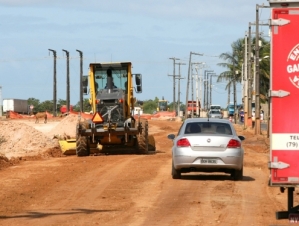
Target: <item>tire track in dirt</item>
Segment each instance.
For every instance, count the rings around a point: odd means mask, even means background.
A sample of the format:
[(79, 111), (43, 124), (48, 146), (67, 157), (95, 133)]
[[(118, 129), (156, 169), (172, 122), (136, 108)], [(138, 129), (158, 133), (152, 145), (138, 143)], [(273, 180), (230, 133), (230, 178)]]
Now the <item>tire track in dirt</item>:
[[(87, 165), (90, 161), (95, 161), (96, 159), (102, 157), (89, 157), (78, 159), (86, 167), (82, 167), (82, 171), (87, 170), (79, 176), (69, 181), (65, 180), (64, 183), (57, 183), (57, 187), (53, 187), (48, 190), (44, 196), (40, 198), (22, 211), (16, 212), (6, 217), (5, 223), (8, 225), (38, 225), (40, 220), (39, 217), (34, 217), (34, 212), (39, 216), (47, 216), (48, 220), (43, 223), (43, 225), (65, 225), (65, 222), (73, 222), (75, 217), (80, 223), (80, 215), (83, 214), (93, 213), (90, 218), (90, 224), (94, 218), (97, 219), (102, 213), (118, 211), (121, 206), (115, 206), (115, 208), (105, 208), (110, 197), (106, 197), (105, 193), (109, 186), (128, 169), (131, 163), (145, 156), (130, 156), (119, 158), (122, 156), (103, 156), (103, 158), (115, 158), (115, 161), (109, 161), (109, 164), (99, 164), (98, 168), (89, 169)], [(38, 177), (46, 172), (37, 165), (35, 169), (31, 168), (28, 177)], [(29, 222), (20, 223), (21, 218), (30, 218)], [(67, 177), (70, 177), (71, 171), (62, 173)], [(18, 170), (22, 170), (22, 166), (20, 166)], [(84, 218), (84, 224), (88, 223)], [(63, 170), (63, 166), (60, 170)], [(61, 176), (59, 180), (62, 180)]]

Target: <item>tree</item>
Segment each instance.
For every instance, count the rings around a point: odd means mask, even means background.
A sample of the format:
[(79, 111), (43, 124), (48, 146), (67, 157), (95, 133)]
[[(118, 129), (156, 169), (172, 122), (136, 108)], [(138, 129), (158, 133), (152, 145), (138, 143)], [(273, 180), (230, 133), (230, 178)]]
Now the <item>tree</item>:
[(27, 100), (28, 101), (28, 105), (31, 106), (31, 104), (34, 108), (33, 107), (32, 112), (38, 112), (39, 110), (40, 101), (39, 100), (32, 97)]
[(259, 60), (260, 58), (259, 67), (260, 79), (259, 83), (260, 87), (260, 97), (261, 103), (265, 103), (267, 100), (268, 93), (270, 86), (270, 42), (267, 41), (261, 37), (260, 36), (261, 45), (259, 51)]
[[(84, 100), (83, 98), (83, 111), (86, 112), (90, 112), (92, 110), (91, 106), (89, 102), (89, 99), (85, 98)], [(80, 101), (73, 107), (74, 111), (79, 112), (80, 112)]]
[(242, 73), (239, 73), (242, 71), (243, 57), (243, 53), (244, 39), (241, 38), (231, 44), (232, 52), (228, 52), (220, 54), (220, 58), (226, 61), (222, 63), (218, 63), (218, 65), (223, 67), (227, 69), (227, 70), (221, 73), (218, 77), (217, 82), (227, 81), (227, 85), (225, 89), (228, 90), (228, 105), (230, 101), (230, 90), (231, 86), (233, 86), (237, 83), (241, 83), (242, 79)]
[(53, 107), (53, 103), (52, 99), (51, 101), (49, 100), (47, 100), (43, 102), (39, 105), (39, 111), (48, 111), (49, 113), (53, 113), (52, 111)]
[[(245, 44), (245, 38), (241, 38), (231, 44), (232, 52), (229, 52), (220, 54), (220, 58), (227, 62), (219, 63), (218, 65), (226, 68), (227, 70), (221, 73), (216, 81), (219, 82), (227, 81), (226, 91), (228, 89), (228, 102), (230, 102), (230, 89), (235, 81), (237, 83), (241, 83), (242, 79), (242, 65), (248, 62), (244, 62), (244, 53), (243, 49)], [(269, 88), (270, 74), (270, 43), (261, 37), (260, 38), (261, 44), (262, 44), (259, 50), (260, 65), (259, 66), (260, 79), (259, 83), (260, 87), (260, 93), (261, 101), (265, 102)], [(254, 50), (255, 42), (255, 37), (250, 44), (253, 46), (251, 55), (255, 55), (255, 48)], [(251, 73), (253, 76), (254, 69), (254, 65), (255, 64), (251, 64)], [(249, 59), (254, 63), (254, 58)], [(237, 72), (234, 76), (233, 71)]]
[(149, 100), (143, 101), (143, 112), (146, 113), (151, 114), (157, 110), (158, 99), (156, 96), (155, 100)]

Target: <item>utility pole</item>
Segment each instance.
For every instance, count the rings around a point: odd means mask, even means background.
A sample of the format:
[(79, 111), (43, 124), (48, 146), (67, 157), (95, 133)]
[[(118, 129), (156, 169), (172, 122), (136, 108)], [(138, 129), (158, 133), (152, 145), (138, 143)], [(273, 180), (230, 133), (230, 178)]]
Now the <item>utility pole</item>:
[[(201, 80), (202, 80), (200, 76), (202, 75), (200, 74), (199, 76), (198, 69), (198, 64), (199, 66), (200, 71), (199, 71), (201, 74), (202, 65), (206, 64), (204, 63), (206, 62), (195, 62), (197, 63), (192, 63), (192, 65), (197, 65), (195, 66), (196, 74), (196, 116), (199, 117), (200, 117), (200, 108), (202, 103), (201, 102), (201, 97), (202, 93), (200, 92), (202, 92), (201, 87)], [(198, 84), (199, 86), (200, 89), (198, 89)]]
[(251, 62), (251, 55), (252, 51), (251, 46), (251, 23), (249, 22), (248, 39), (248, 52), (247, 65), (248, 87), (248, 117), (252, 123), (252, 76), (251, 71), (252, 73)]
[(260, 111), (260, 85), (259, 66), (259, 6), (260, 5), (256, 4), (256, 31), (255, 50), (256, 52), (255, 57), (256, 55), (255, 62), (255, 66), (256, 70), (255, 79), (256, 92), (255, 105), (255, 134), (261, 134), (261, 130)]
[(80, 58), (80, 87), (79, 85), (80, 91), (80, 99), (79, 97), (80, 103), (80, 112), (81, 112), (85, 111), (83, 109), (83, 86), (82, 82), (83, 78), (83, 52), (79, 50), (75, 50), (78, 52), (79, 52)]
[(67, 112), (69, 113), (70, 109), (70, 85), (69, 70), (69, 53), (68, 51), (63, 49), (62, 52), (63, 50), (66, 54), (67, 60), (67, 77), (66, 82), (67, 86), (66, 99)]
[(248, 81), (248, 54), (247, 47), (248, 43), (247, 38), (248, 40), (248, 35), (246, 31), (245, 34), (245, 44), (244, 59), (245, 64), (244, 62), (243, 76), (244, 86), (244, 128), (247, 128), (248, 112), (248, 86), (249, 88)]
[(213, 70), (205, 70), (204, 75), (204, 107), (207, 111), (208, 107), (208, 76), (210, 72), (213, 72)]
[(212, 77), (217, 76), (216, 73), (209, 73), (210, 77), (210, 85), (209, 92), (210, 96), (209, 101), (209, 106), (213, 105), (212, 104)]
[(177, 113), (179, 117), (180, 109), (180, 80), (185, 78), (181, 78), (181, 73), (180, 66), (183, 65), (187, 65), (184, 63), (177, 63), (175, 64), (179, 65), (179, 76), (175, 79), (178, 79), (178, 102), (177, 111), (179, 113)]
[[(186, 96), (186, 102), (185, 117), (187, 117), (188, 113), (188, 96), (189, 92), (190, 80), (190, 76), (191, 60), (192, 54), (194, 55), (198, 55), (203, 56), (203, 54), (195, 53), (191, 51), (190, 52), (189, 60), (188, 75), (187, 83)], [(192, 111), (191, 116), (193, 119), (193, 107), (192, 105)], [(193, 80), (192, 78), (192, 82), (191, 86), (193, 87)], [(193, 95), (192, 97), (192, 102), (193, 100)], [(193, 106), (193, 101), (192, 104)], [(192, 89), (193, 91), (193, 88)]]
[(235, 51), (233, 48), (233, 73), (232, 71), (233, 75), (232, 74), (233, 82), (233, 91), (234, 97), (233, 95), (234, 99), (234, 120), (235, 124), (237, 123), (236, 120), (237, 122), (236, 115), (237, 111), (236, 94), (236, 77), (235, 62)]
[[(202, 113), (202, 108), (203, 104), (202, 99), (202, 83), (203, 79), (202, 70), (204, 66), (202, 67), (200, 67), (200, 91), (199, 95), (200, 93), (199, 97), (200, 103), (200, 109)], [(202, 116), (201, 113), (200, 116)], [(205, 64), (204, 62), (203, 64)]]
[(177, 60), (181, 60), (179, 58), (171, 57), (173, 58), (168, 58), (172, 60), (173, 60), (173, 76), (172, 74), (173, 78), (173, 109), (175, 112), (176, 106), (176, 96), (175, 91), (176, 93), (175, 82), (175, 76), (176, 78), (175, 69), (175, 63), (176, 65), (175, 61)]
[(56, 72), (56, 60), (57, 58), (56, 51), (51, 49), (47, 49), (52, 52), (53, 52), (54, 63), (53, 66), (53, 114), (55, 118), (57, 115), (57, 89)]

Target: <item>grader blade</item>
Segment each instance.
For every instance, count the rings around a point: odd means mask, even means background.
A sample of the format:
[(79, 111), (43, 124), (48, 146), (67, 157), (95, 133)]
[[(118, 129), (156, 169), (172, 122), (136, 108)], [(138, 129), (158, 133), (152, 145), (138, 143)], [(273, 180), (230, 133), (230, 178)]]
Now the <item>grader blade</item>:
[(59, 140), (59, 144), (62, 152), (64, 155), (76, 155), (76, 139), (69, 139), (67, 140)]

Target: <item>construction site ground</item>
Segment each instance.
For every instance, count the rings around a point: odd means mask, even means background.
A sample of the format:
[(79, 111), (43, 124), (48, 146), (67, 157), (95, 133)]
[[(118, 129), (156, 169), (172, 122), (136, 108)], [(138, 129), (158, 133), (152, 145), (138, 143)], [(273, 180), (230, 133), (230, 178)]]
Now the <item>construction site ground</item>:
[[(254, 130), (250, 128), (245, 128), (241, 125), (235, 125), (238, 134), (247, 137), (243, 144), (245, 149), (244, 168), (244, 177), (242, 181), (233, 181), (229, 174), (199, 173), (184, 174), (180, 180), (173, 180), (171, 176), (171, 153), (172, 141), (166, 138), (169, 133), (176, 134), (181, 124), (180, 120), (161, 119), (157, 118), (149, 121), (149, 132), (154, 135), (156, 143), (157, 153), (152, 155), (104, 155), (83, 157), (67, 156), (61, 154), (56, 136), (74, 136), (76, 121), (74, 117), (68, 116), (64, 118), (51, 118), (46, 125), (42, 122), (35, 124), (33, 118), (23, 119), (0, 119), (1, 130), (0, 135), (0, 225), (87, 225), (162, 226), (166, 225), (177, 226), (224, 225), (262, 225), (289, 225), (289, 220), (276, 220), (275, 211), (287, 210), (287, 193), (281, 193), (279, 187), (268, 187), (269, 172), (267, 165), (269, 154), (269, 141), (264, 130), (262, 135), (254, 135)], [(298, 191), (296, 187), (294, 194), (294, 205), (298, 205)]]

